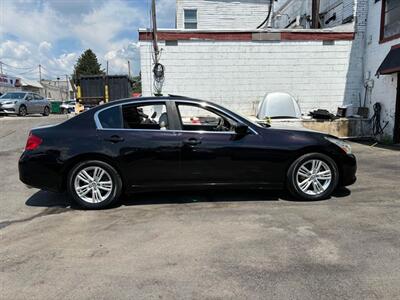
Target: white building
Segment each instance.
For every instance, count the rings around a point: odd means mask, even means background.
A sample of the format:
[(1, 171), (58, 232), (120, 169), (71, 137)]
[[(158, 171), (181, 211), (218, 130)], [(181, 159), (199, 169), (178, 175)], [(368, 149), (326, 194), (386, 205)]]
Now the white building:
[(42, 80), (41, 83), (43, 87), (44, 91), (44, 96), (49, 99), (52, 100), (64, 100), (71, 99), (71, 94), (73, 91), (71, 85), (68, 81), (64, 80)]
[[(394, 143), (400, 143), (400, 40), (400, 0), (382, 0), (380, 1), (368, 1), (369, 5), (368, 10), (368, 21), (366, 35), (366, 41), (364, 61), (364, 81), (369, 88), (367, 90), (367, 104), (371, 111), (373, 104), (377, 102), (381, 103), (382, 107), (382, 128), (388, 122), (384, 130), (383, 138), (390, 140), (393, 138)], [(386, 61), (389, 65), (384, 64), (379, 77), (375, 76), (386, 57)], [(364, 94), (365, 96), (365, 89), (363, 85)]]
[[(366, 46), (367, 29), (376, 25), (367, 25), (368, 3), (373, 7), (379, 7), (383, 4), (364, 0), (322, 0), (319, 10), (321, 29), (310, 29), (311, 1), (276, 1), (271, 24), (274, 28), (257, 28), (267, 16), (269, 0), (260, 1), (194, 0), (177, 0), (177, 29), (159, 30), (158, 38), (162, 53), (160, 62), (165, 66), (164, 94), (178, 94), (211, 100), (246, 114), (252, 114), (257, 104), (266, 93), (275, 91), (288, 92), (298, 100), (303, 113), (307, 114), (310, 110), (321, 108), (336, 112), (338, 106), (349, 104), (357, 107), (364, 94), (365, 71), (370, 64), (372, 77), (387, 53), (383, 50), (378, 50), (382, 57), (376, 67), (369, 63), (368, 53), (373, 46)], [(152, 34), (147, 30), (139, 30), (143, 95), (153, 95), (152, 60)], [(394, 121), (386, 127), (385, 132), (393, 135)], [(379, 84), (376, 78), (376, 89)]]
[(211, 1), (187, 0), (176, 0), (176, 29), (198, 29), (202, 30), (213, 29), (254, 29), (263, 22), (269, 9), (269, 0), (251, 0), (231, 1), (215, 0)]

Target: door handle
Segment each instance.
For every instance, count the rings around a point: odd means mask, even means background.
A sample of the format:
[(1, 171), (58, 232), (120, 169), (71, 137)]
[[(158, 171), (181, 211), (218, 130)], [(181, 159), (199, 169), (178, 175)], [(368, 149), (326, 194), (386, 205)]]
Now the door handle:
[(112, 135), (111, 137), (107, 138), (105, 138), (105, 141), (108, 141), (114, 143), (123, 142), (124, 140), (125, 139), (117, 135)]
[(184, 145), (193, 146), (201, 144), (201, 140), (199, 140), (195, 138), (190, 138), (188, 139), (183, 141), (183, 143)]

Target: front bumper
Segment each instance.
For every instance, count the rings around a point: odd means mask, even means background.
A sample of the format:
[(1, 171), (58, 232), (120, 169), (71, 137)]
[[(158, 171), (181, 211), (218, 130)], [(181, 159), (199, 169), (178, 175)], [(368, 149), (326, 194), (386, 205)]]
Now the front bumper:
[(3, 113), (10, 113), (10, 114), (18, 112), (17, 111), (17, 105), (15, 104), (4, 104), (0, 105), (0, 112)]
[(355, 156), (352, 154), (347, 154), (342, 160), (340, 171), (340, 185), (342, 186), (346, 186), (351, 185), (355, 183), (357, 179), (356, 174), (357, 168), (357, 164)]

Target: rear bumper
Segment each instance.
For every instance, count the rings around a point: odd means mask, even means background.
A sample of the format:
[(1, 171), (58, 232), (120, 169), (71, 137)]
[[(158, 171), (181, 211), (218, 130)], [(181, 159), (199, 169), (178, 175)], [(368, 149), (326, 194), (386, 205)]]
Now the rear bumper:
[(52, 163), (51, 157), (45, 154), (41, 153), (32, 153), (25, 151), (21, 156), (18, 163), (19, 175), (20, 180), (25, 184), (31, 187), (57, 192), (62, 191), (62, 173), (56, 163)]
[(351, 185), (355, 183), (357, 179), (356, 174), (357, 168), (357, 164), (355, 156), (353, 154), (349, 154), (344, 158), (341, 165), (340, 176), (340, 185), (342, 186), (346, 186)]

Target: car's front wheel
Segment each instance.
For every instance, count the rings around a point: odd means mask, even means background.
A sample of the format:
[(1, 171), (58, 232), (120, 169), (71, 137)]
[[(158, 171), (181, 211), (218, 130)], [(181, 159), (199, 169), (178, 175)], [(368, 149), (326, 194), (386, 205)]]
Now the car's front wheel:
[(319, 153), (310, 153), (302, 156), (292, 163), (287, 174), (287, 186), (290, 192), (296, 199), (305, 200), (319, 200), (328, 198), (338, 185), (339, 175), (338, 169), (336, 164), (329, 156)]
[(44, 107), (43, 116), (49, 116), (50, 112), (50, 108), (47, 106)]
[(77, 203), (83, 207), (89, 209), (100, 209), (110, 205), (117, 200), (121, 193), (122, 187), (122, 181), (120, 176), (116, 170), (110, 165), (102, 161), (92, 160), (90, 161), (85, 161), (78, 164), (69, 172), (68, 179), (68, 192)]
[(19, 109), (18, 114), (20, 116), (26, 116), (27, 114), (27, 110), (26, 106), (22, 105), (21, 105)]

